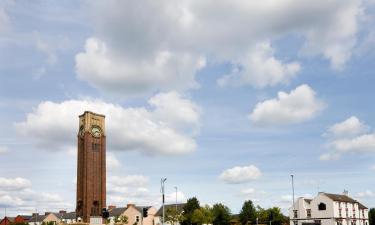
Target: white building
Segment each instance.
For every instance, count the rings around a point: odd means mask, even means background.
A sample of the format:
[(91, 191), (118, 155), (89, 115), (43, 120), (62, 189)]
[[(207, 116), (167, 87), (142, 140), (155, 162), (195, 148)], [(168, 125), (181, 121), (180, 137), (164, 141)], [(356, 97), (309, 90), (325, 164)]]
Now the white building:
[(332, 194), (321, 192), (313, 199), (307, 199), (302, 197), (298, 198), (289, 210), (290, 221), (290, 225), (359, 225), (369, 225), (368, 214), (368, 208), (359, 202), (348, 196), (347, 192), (343, 194)]

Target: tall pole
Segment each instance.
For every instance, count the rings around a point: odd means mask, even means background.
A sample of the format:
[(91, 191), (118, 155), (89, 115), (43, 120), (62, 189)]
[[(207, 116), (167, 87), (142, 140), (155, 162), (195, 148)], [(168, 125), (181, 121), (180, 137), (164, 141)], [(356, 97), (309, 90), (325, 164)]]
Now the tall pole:
[(161, 185), (162, 201), (163, 214), (162, 219), (162, 225), (164, 225), (165, 217), (165, 205), (164, 207), (165, 199), (165, 183), (167, 179), (168, 178), (162, 178), (161, 181)]
[[(175, 203), (176, 217), (178, 213), (177, 204), (177, 199), (178, 189), (176, 185), (175, 187), (174, 187), (176, 191), (176, 196)], [(176, 221), (176, 225), (177, 225), (177, 219)]]
[(292, 189), (293, 203), (293, 208), (295, 211), (295, 206), (294, 205), (295, 201), (294, 188), (294, 175), (291, 175), (292, 183)]

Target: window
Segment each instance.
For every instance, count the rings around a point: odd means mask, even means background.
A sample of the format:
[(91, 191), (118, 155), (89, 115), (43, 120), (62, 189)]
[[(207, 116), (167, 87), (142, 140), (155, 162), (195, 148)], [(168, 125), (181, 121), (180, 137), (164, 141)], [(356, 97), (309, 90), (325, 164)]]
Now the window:
[(310, 218), (311, 218), (311, 209), (306, 209), (307, 217)]
[(341, 207), (339, 210), (339, 216), (341, 219), (342, 216)]
[(99, 151), (100, 149), (100, 144), (96, 143), (92, 143), (92, 150), (95, 151)]
[(139, 216), (136, 216), (136, 221), (138, 224), (139, 220)]
[(298, 216), (298, 211), (297, 210), (293, 210), (294, 214), (294, 218), (297, 218)]
[(318, 206), (318, 210), (322, 211), (320, 210), (326, 210), (326, 204), (322, 203), (321, 202)]

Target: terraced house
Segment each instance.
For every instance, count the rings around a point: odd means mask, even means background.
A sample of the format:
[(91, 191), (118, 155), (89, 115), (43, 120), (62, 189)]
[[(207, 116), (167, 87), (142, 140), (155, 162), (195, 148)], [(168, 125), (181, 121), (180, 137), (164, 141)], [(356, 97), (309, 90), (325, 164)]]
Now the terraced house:
[(340, 194), (333, 194), (321, 192), (314, 198), (310, 199), (301, 197), (297, 199), (289, 210), (290, 221), (290, 225), (369, 225), (368, 212), (368, 208), (356, 200), (348, 196), (347, 192)]

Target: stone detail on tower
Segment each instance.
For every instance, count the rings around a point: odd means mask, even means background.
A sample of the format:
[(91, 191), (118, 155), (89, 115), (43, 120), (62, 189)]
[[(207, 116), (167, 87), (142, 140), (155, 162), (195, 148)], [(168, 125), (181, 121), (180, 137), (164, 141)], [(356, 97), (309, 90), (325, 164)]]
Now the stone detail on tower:
[(91, 112), (85, 110), (84, 114), (79, 116), (78, 145), (77, 181), (76, 216), (84, 221), (82, 222), (89, 222), (91, 216), (100, 216), (103, 208), (106, 208), (106, 145), (105, 122), (105, 116)]

